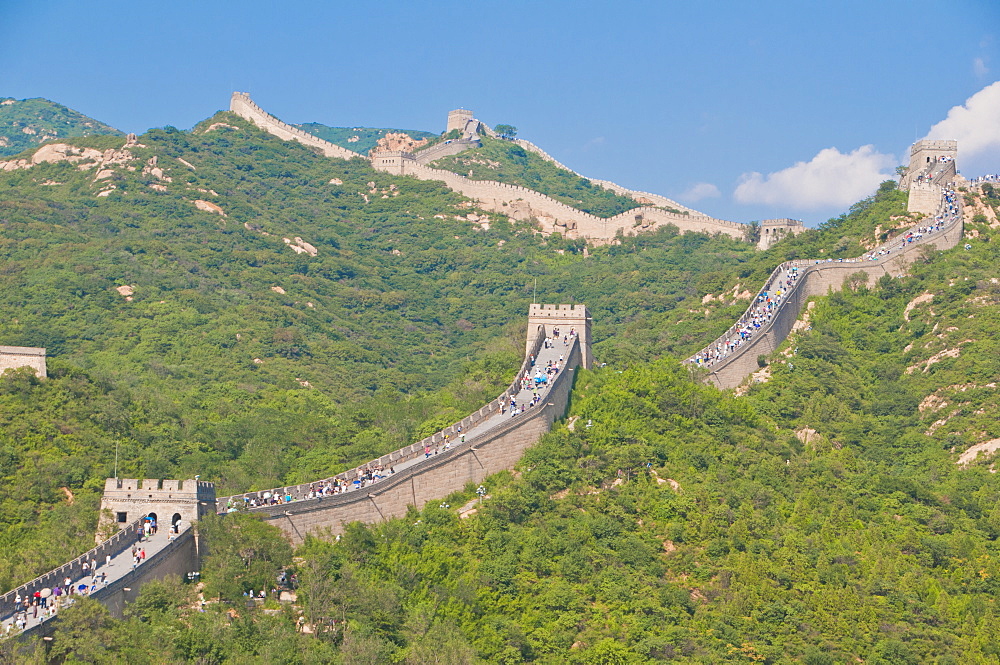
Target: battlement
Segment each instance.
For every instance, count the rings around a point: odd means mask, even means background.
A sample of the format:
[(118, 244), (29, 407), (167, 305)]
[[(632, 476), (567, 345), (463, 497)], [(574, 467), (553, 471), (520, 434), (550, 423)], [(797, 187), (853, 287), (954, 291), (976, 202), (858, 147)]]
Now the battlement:
[(910, 151), (911, 157), (925, 151), (929, 151), (951, 153), (953, 157), (957, 152), (957, 140), (932, 140), (924, 139), (916, 142), (912, 145)]
[(142, 517), (152, 517), (165, 527), (180, 522), (190, 524), (214, 510), (216, 498), (214, 483), (199, 480), (107, 478), (101, 504), (101, 517), (98, 532), (98, 541), (113, 531)]
[(34, 347), (0, 346), (0, 374), (3, 374), (6, 370), (27, 367), (34, 369), (37, 376), (43, 378), (47, 376), (46, 355), (46, 349)]
[(585, 305), (581, 304), (533, 304), (529, 306), (527, 349), (525, 354), (530, 353), (530, 349), (536, 341), (530, 331), (543, 330), (546, 336), (551, 336), (555, 328), (560, 328), (560, 334), (566, 335), (572, 327), (579, 337), (581, 350), (581, 364), (588, 369), (592, 366), (591, 348), (591, 318)]
[(579, 318), (584, 319), (588, 317), (588, 313), (585, 305), (581, 304), (531, 304), (529, 307), (529, 317), (539, 316), (573, 318)]
[(466, 109), (461, 108), (452, 110), (448, 113), (446, 131), (447, 132), (454, 130), (464, 131), (468, 122), (474, 118), (473, 111)]

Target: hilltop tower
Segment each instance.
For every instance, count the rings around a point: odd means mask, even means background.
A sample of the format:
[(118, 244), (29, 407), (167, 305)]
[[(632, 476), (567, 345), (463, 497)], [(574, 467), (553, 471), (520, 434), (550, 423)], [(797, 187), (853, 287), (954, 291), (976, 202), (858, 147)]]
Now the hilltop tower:
[(578, 333), (581, 348), (581, 365), (588, 370), (592, 367), (592, 361), (590, 344), (591, 334), (591, 319), (585, 305), (581, 304), (576, 305), (566, 304), (531, 304), (529, 310), (527, 349), (530, 349), (534, 340), (534, 332), (539, 325), (544, 325), (546, 335), (551, 337), (552, 329), (559, 326), (561, 335), (567, 333), (572, 328)]
[(805, 231), (805, 226), (801, 221), (787, 218), (781, 218), (779, 219), (771, 219), (760, 221), (760, 237), (757, 244), (758, 249), (765, 250), (787, 235), (794, 235)]
[(456, 129), (461, 132), (465, 131), (468, 122), (474, 119), (474, 114), (470, 109), (459, 109), (452, 110), (448, 114), (446, 133)]
[[(98, 541), (104, 536), (133, 522), (141, 517), (152, 516), (160, 528), (168, 528), (177, 522), (184, 522), (186, 527), (205, 515), (215, 511), (216, 500), (214, 483), (200, 481), (196, 479), (180, 480), (167, 480), (147, 479), (142, 481), (134, 479), (107, 478), (100, 508), (101, 514), (98, 530)], [(105, 511), (111, 511), (109, 516)]]
[(942, 187), (954, 182), (958, 177), (956, 164), (957, 150), (957, 140), (920, 140), (913, 144), (910, 151), (910, 163), (905, 174), (900, 180), (899, 188), (909, 192), (907, 212), (916, 212), (930, 215), (935, 213), (939, 205)]
[(957, 156), (957, 140), (925, 140), (916, 141), (910, 148), (910, 162), (906, 174), (901, 178), (899, 188), (905, 190), (910, 188), (919, 176), (928, 174), (934, 170), (935, 165), (951, 165), (943, 167), (942, 171), (948, 171), (942, 175), (950, 176), (947, 180), (951, 180), (957, 174), (955, 163)]

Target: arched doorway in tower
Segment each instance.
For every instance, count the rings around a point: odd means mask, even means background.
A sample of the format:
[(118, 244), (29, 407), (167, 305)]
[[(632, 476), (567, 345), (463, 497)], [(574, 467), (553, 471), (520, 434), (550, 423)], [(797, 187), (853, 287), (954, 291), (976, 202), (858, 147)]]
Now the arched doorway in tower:
[(156, 512), (150, 512), (145, 518), (145, 525), (147, 534), (151, 535), (155, 533), (158, 522), (158, 518)]
[(172, 533), (178, 533), (180, 528), (181, 519), (181, 515), (178, 513), (174, 513), (171, 519), (171, 529)]

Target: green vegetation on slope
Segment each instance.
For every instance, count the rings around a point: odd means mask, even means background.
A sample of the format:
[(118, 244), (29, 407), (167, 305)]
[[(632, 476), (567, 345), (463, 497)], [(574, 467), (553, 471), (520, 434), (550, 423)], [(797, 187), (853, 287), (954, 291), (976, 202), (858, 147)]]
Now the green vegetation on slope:
[[(203, 614), (189, 611), (183, 588), (158, 585), (144, 593), (132, 619), (101, 634), (133, 663), (202, 658), (207, 662), (273, 657), (279, 645), (286, 662), (350, 662), (555, 663), (868, 663), (872, 665), (994, 662), (1000, 653), (995, 596), (1000, 590), (1000, 483), (985, 462), (957, 466), (958, 453), (973, 441), (998, 437), (1000, 343), (992, 332), (1000, 319), (1000, 290), (994, 282), (994, 229), (976, 223), (971, 251), (957, 248), (914, 266), (912, 276), (819, 299), (807, 329), (787, 343), (791, 355), (776, 354), (769, 383), (754, 386), (746, 397), (728, 396), (698, 382), (675, 361), (662, 360), (627, 370), (580, 372), (571, 409), (575, 427), (559, 426), (524, 457), (516, 474), (501, 473), (484, 482), (490, 495), (469, 519), (460, 519), (454, 509), (475, 497), (471, 488), (399, 520), (368, 527), (353, 524), (338, 543), (310, 540), (298, 551), (299, 605), (274, 616), (242, 608), (242, 594), (289, 564), (278, 533), (240, 522), (237, 529), (207, 525), (225, 562), (210, 559), (206, 588), (239, 609), (238, 631), (226, 630), (228, 605), (211, 603)], [(135, 636), (151, 629), (169, 632), (173, 652), (143, 650)], [(333, 628), (304, 635), (296, 631), (299, 610), (306, 623)], [(962, 353), (928, 365), (926, 360), (957, 343)], [(251, 571), (238, 563), (249, 554), (267, 564)], [(944, 412), (953, 414), (946, 427), (932, 427)], [(924, 292), (935, 298), (909, 307)]]
[(18, 154), (41, 143), (53, 140), (104, 134), (122, 135), (120, 131), (62, 105), (40, 98), (17, 100), (10, 98), (0, 98), (0, 157)]
[(382, 138), (388, 133), (405, 133), (415, 140), (426, 139), (430, 142), (437, 142), (440, 138), (439, 134), (418, 130), (410, 130), (386, 128), (348, 127), (332, 127), (317, 123), (303, 123), (296, 126), (305, 131), (325, 140), (363, 155), (376, 146), (378, 140)]
[(539, 192), (570, 206), (600, 217), (611, 217), (640, 206), (637, 201), (594, 185), (588, 180), (561, 168), (512, 142), (483, 136), (482, 146), (431, 162), (431, 166), (447, 170), (477, 180), (491, 180), (525, 187)]
[[(536, 277), (542, 302), (586, 302), (594, 314), (602, 355), (619, 366), (664, 352), (669, 336), (645, 355), (623, 351), (644, 318), (698, 300), (697, 275), (726, 264), (737, 265), (755, 253), (746, 243), (666, 231), (581, 254), (581, 244), (537, 236), (527, 225), (512, 225), (494, 215), (490, 231), (455, 217), (471, 211), (464, 200), (441, 185), (374, 172), (364, 160), (325, 160), (299, 144), (273, 138), (230, 114), (220, 114), (188, 133), (164, 128), (143, 135), (131, 161), (109, 167), (110, 177), (94, 180), (97, 167), (84, 171), (65, 161), (0, 174), (0, 344), (47, 347), (51, 377), (43, 382), (10, 375), (0, 379), (0, 506), (0, 535), (10, 556), (0, 562), (0, 587), (6, 589), (62, 561), (67, 549), (84, 550), (97, 516), (93, 509), (118, 447), (122, 477), (201, 477), (215, 481), (220, 494), (320, 478), (394, 449), (477, 408), (509, 381), (520, 361), (526, 313)], [(72, 142), (102, 150), (122, 147), (118, 137), (94, 136)], [(284, 239), (312, 244), (317, 254), (295, 253)], [(196, 199), (216, 204), (226, 216), (197, 209)], [(204, 130), (220, 120), (236, 127)], [(624, 322), (638, 326), (634, 332), (615, 330)], [(154, 156), (163, 179), (148, 166)]]
[[(55, 352), (48, 381), (18, 371), (0, 378), (0, 461), (5, 587), (49, 566), (91, 537), (98, 489), (119, 442), (126, 476), (201, 475), (233, 490), (319, 476), (389, 449), (421, 429), (477, 405), (513, 373), (532, 281), (539, 277), (540, 301), (584, 301), (594, 311), (598, 358), (612, 367), (580, 375), (571, 410), (575, 431), (560, 427), (525, 457), (518, 472), (488, 479), (490, 496), (471, 519), (460, 520), (453, 510), (475, 496), (470, 491), (383, 526), (352, 527), (338, 544), (310, 541), (299, 550), (300, 600), (307, 622), (337, 620), (335, 631), (301, 634), (292, 608), (270, 615), (246, 608), (241, 594), (289, 563), (289, 550), (267, 525), (206, 526), (216, 558), (206, 563), (206, 588), (229, 602), (193, 611), (187, 589), (150, 585), (125, 622), (113, 623), (99, 607), (67, 611), (55, 651), (98, 662), (401, 662), (748, 662), (986, 663), (996, 658), (997, 479), (982, 462), (963, 470), (953, 463), (965, 446), (996, 436), (996, 352), (993, 229), (977, 223), (971, 251), (956, 249), (914, 267), (914, 277), (828, 298), (813, 309), (812, 330), (789, 342), (791, 357), (774, 358), (771, 381), (736, 399), (699, 384), (673, 360), (650, 361), (658, 355), (690, 353), (730, 323), (747, 301), (703, 297), (758, 286), (776, 262), (792, 256), (849, 256), (904, 209), (905, 196), (887, 185), (846, 215), (761, 253), (730, 239), (664, 231), (581, 254), (579, 244), (497, 221), (487, 232), (455, 219), (468, 205), (439, 185), (374, 172), (364, 161), (326, 160), (223, 114), (237, 129), (149, 132), (136, 152), (137, 166), (155, 157), (171, 181), (121, 167), (101, 182), (65, 162), (0, 175), (0, 300), (9, 317), (0, 326), (0, 343), (49, 345)], [(293, 252), (282, 238), (314, 244), (317, 256)], [(195, 197), (220, 205), (226, 217), (194, 208)], [(905, 307), (924, 291), (935, 298), (910, 310)], [(130, 302), (115, 287), (134, 286)]]

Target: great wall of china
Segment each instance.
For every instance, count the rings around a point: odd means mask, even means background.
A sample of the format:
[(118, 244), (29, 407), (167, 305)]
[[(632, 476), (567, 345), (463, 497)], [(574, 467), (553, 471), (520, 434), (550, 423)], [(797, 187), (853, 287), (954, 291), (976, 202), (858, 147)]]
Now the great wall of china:
[[(90, 593), (119, 617), (144, 582), (198, 569), (202, 552), (196, 527), (197, 519), (209, 512), (249, 511), (281, 528), (292, 543), (299, 544), (310, 533), (321, 536), (339, 533), (347, 523), (357, 521), (372, 523), (399, 516), (476, 483), (501, 470), (512, 469), (525, 450), (549, 430), (554, 421), (566, 413), (576, 367), (591, 367), (590, 317), (584, 305), (532, 305), (529, 311), (525, 359), (510, 386), (500, 396), (472, 414), (425, 439), (343, 473), (311, 483), (275, 488), (214, 499), (214, 484), (198, 481), (108, 479), (102, 506), (102, 523), (119, 525), (120, 530), (88, 552), (0, 596), (0, 621), (9, 626), (13, 618), (14, 600), (60, 584), (66, 577), (77, 581), (84, 578), (84, 561), (109, 558), (110, 582)], [(946, 151), (924, 166), (918, 162), (927, 155), (915, 144), (911, 157), (909, 188), (929, 188), (937, 198), (933, 208), (924, 195), (910, 205), (943, 218), (940, 228), (901, 242), (905, 230), (865, 257), (847, 260), (797, 261), (780, 264), (765, 284), (765, 291), (793, 267), (799, 274), (768, 321), (750, 339), (709, 367), (707, 379), (722, 389), (735, 387), (758, 369), (758, 356), (773, 353), (786, 338), (809, 298), (841, 289), (847, 280), (869, 283), (885, 275), (901, 277), (927, 246), (941, 250), (957, 246), (964, 232), (960, 198), (955, 198), (955, 211), (946, 215), (944, 179), (955, 176), (953, 143), (933, 148)], [(540, 366), (564, 355), (563, 367), (541, 392), (541, 403), (513, 418), (503, 408), (515, 396), (522, 400), (522, 381), (536, 365)], [(150, 554), (140, 566), (129, 566), (131, 544), (141, 521), (151, 513), (162, 521), (164, 533), (148, 539)], [(25, 636), (52, 635), (56, 621), (37, 617), (21, 634)], [(325, 497), (315, 496), (314, 487), (336, 481), (354, 488)], [(733, 338), (739, 327), (737, 323), (702, 351), (717, 348)], [(545, 344), (558, 326), (564, 334), (565, 346), (557, 340), (554, 349)], [(382, 478), (370, 479), (368, 473), (377, 467), (383, 471)], [(291, 500), (275, 504), (265, 500), (277, 495)], [(303, 140), (292, 127), (287, 135), (294, 140)], [(177, 533), (168, 535), (168, 525), (177, 525)], [(565, 334), (571, 327), (577, 334), (566, 340)], [(28, 349), (34, 354), (44, 356), (44, 349)], [(328, 148), (333, 156), (342, 148)]]
[[(370, 158), (373, 168), (389, 173), (442, 182), (451, 189), (475, 201), (485, 210), (500, 213), (517, 220), (535, 219), (543, 233), (558, 232), (569, 238), (580, 238), (599, 243), (612, 241), (617, 234), (630, 235), (673, 224), (681, 232), (721, 233), (739, 239), (747, 238), (748, 225), (712, 218), (659, 195), (633, 191), (607, 181), (590, 182), (646, 204), (612, 217), (604, 218), (589, 214), (528, 188), (493, 181), (473, 180), (448, 171), (427, 166), (428, 161), (460, 152), (475, 143), (466, 137), (441, 148), (432, 145), (430, 155), (398, 151), (375, 152)], [(285, 140), (294, 140), (317, 149), (329, 157), (351, 158), (363, 156), (321, 139), (279, 120), (254, 103), (247, 93), (233, 92), (229, 109), (264, 130)], [(785, 234), (801, 232), (805, 227), (797, 220), (781, 219), (764, 221), (759, 246), (764, 249)], [(448, 129), (464, 129), (468, 122), (475, 122), (469, 111), (460, 110), (449, 115)], [(569, 170), (529, 141), (517, 140), (518, 144), (563, 168)], [(664, 208), (675, 208), (679, 213)]]

